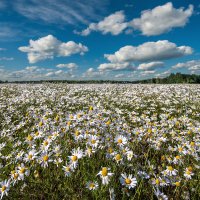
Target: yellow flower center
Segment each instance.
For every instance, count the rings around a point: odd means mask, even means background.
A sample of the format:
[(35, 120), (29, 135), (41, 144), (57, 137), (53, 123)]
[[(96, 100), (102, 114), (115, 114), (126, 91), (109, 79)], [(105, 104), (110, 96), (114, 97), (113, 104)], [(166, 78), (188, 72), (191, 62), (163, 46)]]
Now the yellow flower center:
[(92, 111), (93, 110), (93, 106), (90, 106), (89, 110)]
[(40, 127), (43, 126), (43, 122), (39, 122), (39, 125)]
[(24, 174), (26, 170), (25, 168), (21, 168), (20, 171), (21, 174)]
[(188, 175), (192, 174), (191, 173), (191, 171), (187, 170), (186, 173)]
[(73, 162), (77, 161), (78, 157), (74, 155), (75, 156), (71, 156), (73, 157), (71, 158)]
[(46, 156), (43, 156), (43, 161), (46, 161), (44, 162), (48, 161), (49, 158), (48, 155), (44, 155)]
[(71, 125), (71, 121), (68, 121), (67, 124), (69, 127)]
[(94, 183), (90, 183), (90, 186), (88, 187), (93, 188), (95, 187), (95, 184)]
[(122, 139), (118, 139), (118, 143), (121, 144), (122, 143)]
[(93, 144), (97, 143), (96, 142), (96, 140), (92, 139), (91, 142)]
[(77, 136), (81, 135), (80, 134), (78, 130), (75, 132), (76, 137)]
[(13, 177), (15, 178), (13, 179), (17, 179), (19, 175), (16, 173), (15, 173)]
[(44, 144), (44, 146), (47, 146), (49, 144), (48, 141), (45, 141)]
[(111, 123), (111, 121), (107, 121), (106, 124), (106, 125), (110, 125)]
[(173, 167), (172, 166), (168, 166), (167, 168), (169, 171), (173, 171)]
[(155, 182), (157, 185), (160, 183), (159, 179), (156, 179)]
[(3, 193), (6, 189), (6, 186), (2, 186), (2, 189), (1, 189)]
[(121, 160), (121, 155), (119, 154), (118, 153), (115, 157), (115, 158), (117, 161)]
[(189, 165), (188, 169), (191, 173), (192, 170), (192, 167), (190, 166)]
[(70, 167), (65, 167), (65, 169), (68, 173), (70, 171)]
[(175, 182), (175, 184), (178, 188), (180, 186), (180, 182)]
[(111, 148), (109, 148), (108, 151), (109, 153), (113, 153), (113, 149)]
[(183, 148), (181, 147), (177, 149), (179, 150), (177, 151), (182, 152), (183, 150)]
[(176, 156), (176, 159), (180, 159), (180, 156)]
[(108, 172), (106, 167), (103, 167), (102, 170), (102, 176), (107, 176)]
[(191, 146), (195, 146), (195, 142), (191, 142), (190, 144)]
[(32, 154), (29, 154), (28, 157), (28, 159), (32, 159), (33, 155), (32, 157)]
[(28, 135), (27, 139), (28, 141), (32, 141), (33, 139), (34, 138), (30, 135)]
[(37, 137), (39, 134), (38, 130), (35, 134)]
[(127, 178), (125, 180), (126, 185), (127, 184), (131, 184), (131, 179)]

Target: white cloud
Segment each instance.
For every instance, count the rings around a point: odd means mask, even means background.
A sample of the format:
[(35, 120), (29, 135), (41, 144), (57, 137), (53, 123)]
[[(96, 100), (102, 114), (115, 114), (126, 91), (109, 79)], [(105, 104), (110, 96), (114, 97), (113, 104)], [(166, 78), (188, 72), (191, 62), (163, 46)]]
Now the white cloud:
[(185, 26), (193, 12), (193, 6), (189, 5), (188, 9), (184, 10), (184, 8), (180, 8), (178, 9), (174, 8), (172, 3), (170, 2), (164, 5), (153, 8), (155, 9), (142, 11), (141, 16), (140, 18), (134, 19), (129, 23), (130, 26), (141, 31), (143, 35), (151, 36), (152, 35), (157, 35), (170, 31), (172, 28), (177, 27), (181, 27)]
[(40, 22), (42, 21), (42, 22), (65, 25), (68, 24), (72, 24), (76, 25), (81, 23), (86, 24), (88, 24), (90, 20), (98, 19), (101, 17), (101, 13), (105, 13), (105, 7), (109, 4), (108, 0), (86, 0), (88, 1), (78, 0), (74, 1), (68, 0), (55, 0), (57, 1), (49, 0), (17, 0), (13, 1), (13, 8), (20, 14), (32, 20), (36, 20)]
[(59, 64), (55, 67), (60, 68), (67, 68), (71, 70), (74, 70), (78, 68), (78, 65), (75, 63), (70, 63), (66, 64)]
[(142, 70), (152, 70), (157, 68), (162, 67), (164, 66), (164, 62), (157, 61), (157, 62), (143, 63), (139, 65), (137, 69)]
[(142, 76), (148, 76), (153, 74), (157, 71), (153, 70), (149, 70), (147, 71), (143, 71), (139, 74)]
[(180, 57), (186, 55), (192, 54), (192, 48), (188, 46), (179, 46), (179, 47), (175, 44), (166, 40), (160, 40), (156, 42), (147, 42), (140, 45), (136, 47), (134, 46), (126, 46), (119, 49), (118, 51), (113, 54), (106, 54), (104, 55), (110, 62), (115, 63), (119, 63), (137, 61), (143, 62), (148, 61), (154, 61), (165, 60)]
[(0, 51), (6, 51), (6, 48), (0, 48)]
[(1, 75), (0, 79), (3, 80), (9, 80), (13, 81), (19, 80), (17, 81), (24, 80), (29, 80), (27, 81), (34, 80), (41, 80), (54, 79), (59, 80), (70, 79), (76, 76), (70, 72), (62, 70), (58, 70), (50, 68), (42, 68), (38, 66), (28, 66), (23, 69), (19, 70), (10, 70), (2, 69), (0, 68)]
[(82, 75), (83, 78), (99, 78), (103, 75), (105, 75), (105, 73), (103, 72), (97, 71), (93, 68), (88, 68), (90, 69), (86, 69), (88, 70), (84, 73)]
[(81, 34), (79, 35), (85, 36), (89, 35), (92, 31), (98, 31), (104, 33), (102, 34), (107, 34), (109, 33), (113, 35), (117, 35), (123, 32), (123, 30), (127, 28), (128, 23), (126, 22), (125, 21), (125, 16), (123, 12), (124, 11), (119, 11), (112, 14), (107, 17), (106, 17), (101, 21), (97, 23), (93, 23), (89, 24), (88, 28), (79, 33), (76, 30), (75, 33)]
[(155, 77), (159, 78), (163, 78), (170, 75), (171, 71), (170, 69), (161, 73), (156, 74)]
[(119, 70), (134, 70), (134, 66), (132, 65), (128, 62), (123, 62), (125, 63), (104, 63), (99, 65), (98, 70), (101, 71), (107, 71), (114, 70), (112, 71)]
[(125, 74), (117, 74), (116, 73), (115, 78), (124, 78), (125, 76)]
[(4, 60), (5, 61), (11, 61), (15, 59), (12, 57), (0, 57), (0, 61)]
[(48, 36), (40, 38), (37, 40), (30, 40), (29, 42), (29, 46), (25, 46), (19, 47), (19, 50), (28, 54), (28, 57), (29, 63), (35, 63), (42, 60), (48, 59), (52, 59), (56, 56), (58, 57), (63, 56), (65, 57), (73, 54), (77, 54), (78, 53), (82, 55), (89, 50), (88, 49), (88, 48), (80, 43), (78, 43), (78, 44), (73, 41), (68, 41), (70, 42), (63, 43), (53, 36), (52, 35), (48, 35)]
[(179, 63), (173, 66), (172, 65), (172, 69), (180, 69), (185, 68), (189, 70), (195, 71), (196, 70), (200, 70), (200, 60), (193, 60), (183, 63)]

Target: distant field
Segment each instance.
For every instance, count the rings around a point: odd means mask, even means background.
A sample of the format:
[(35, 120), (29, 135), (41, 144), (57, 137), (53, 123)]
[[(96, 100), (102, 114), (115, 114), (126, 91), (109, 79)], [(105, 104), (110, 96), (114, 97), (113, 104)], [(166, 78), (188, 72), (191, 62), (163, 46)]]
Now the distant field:
[(184, 199), (196, 200), (200, 198), (200, 85), (159, 85), (87, 84), (45, 84), (30, 85), (6, 84), (0, 84), (0, 198), (13, 200), (22, 199), (64, 199), (68, 200), (83, 199), (114, 199), (118, 200), (123, 199), (171, 199), (175, 200)]

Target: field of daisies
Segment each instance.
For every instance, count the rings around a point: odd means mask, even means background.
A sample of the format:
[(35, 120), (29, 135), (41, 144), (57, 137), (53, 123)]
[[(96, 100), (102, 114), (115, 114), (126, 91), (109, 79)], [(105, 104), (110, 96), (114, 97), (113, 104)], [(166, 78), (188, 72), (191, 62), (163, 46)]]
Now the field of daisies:
[(196, 200), (200, 199), (200, 85), (143, 85), (75, 84), (46, 84), (33, 85), (17, 84), (0, 84), (0, 199), (21, 200), (32, 199), (73, 200), (114, 199), (118, 200), (125, 199), (151, 200), (155, 199), (172, 200), (187, 199)]

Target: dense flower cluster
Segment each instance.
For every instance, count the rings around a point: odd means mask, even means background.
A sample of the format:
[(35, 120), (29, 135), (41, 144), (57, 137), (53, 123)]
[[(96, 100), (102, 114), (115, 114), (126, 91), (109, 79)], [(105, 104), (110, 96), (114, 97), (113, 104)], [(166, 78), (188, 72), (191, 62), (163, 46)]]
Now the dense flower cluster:
[[(200, 150), (200, 85), (86, 85), (49, 84), (31, 85), (0, 85), (0, 192), (1, 198), (8, 195), (15, 197), (28, 196), (33, 191), (33, 197), (52, 192), (60, 195), (59, 199), (70, 199), (70, 195), (79, 199), (84, 198), (99, 198), (103, 196), (107, 199), (120, 199), (126, 195), (133, 199), (155, 198), (164, 199), (172, 198), (177, 199), (195, 198), (199, 195), (198, 190)], [(77, 195), (74, 188), (79, 191)]]

